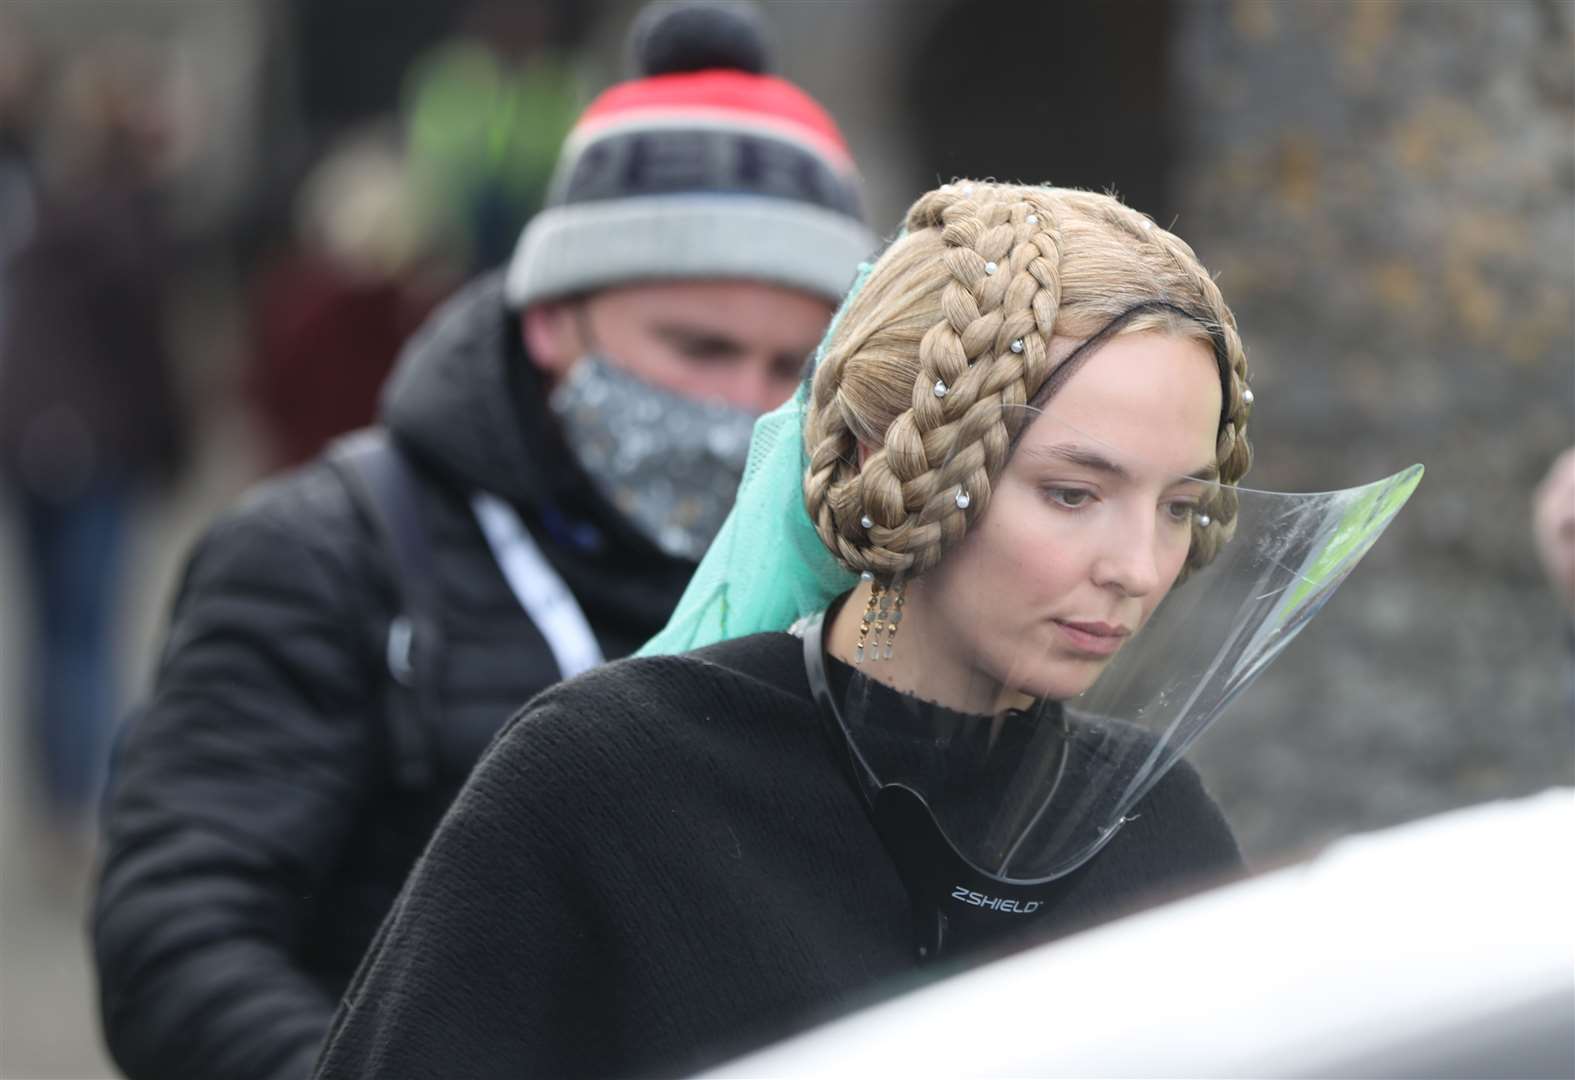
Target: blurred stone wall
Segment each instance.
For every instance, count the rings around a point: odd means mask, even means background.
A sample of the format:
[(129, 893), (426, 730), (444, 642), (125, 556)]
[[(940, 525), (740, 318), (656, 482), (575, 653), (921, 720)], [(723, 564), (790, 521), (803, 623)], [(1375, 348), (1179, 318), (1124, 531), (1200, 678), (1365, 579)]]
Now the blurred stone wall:
[(1171, 55), (1179, 231), (1215, 272), (1243, 330), (1257, 396), (1252, 436), (1258, 456), (1248, 486), (1311, 491), (1366, 482), (1420, 460), (1428, 472), (1412, 503), (1320, 617), (1200, 744), (1197, 757), (1252, 856), (1273, 859), (1331, 835), (1575, 779), (1575, 726), (1570, 625), (1543, 585), (1529, 536), (1530, 492), (1557, 451), (1575, 441), (1575, 3), (1528, 0), (1362, 0), (1350, 3), (1199, 0), (1178, 3)]

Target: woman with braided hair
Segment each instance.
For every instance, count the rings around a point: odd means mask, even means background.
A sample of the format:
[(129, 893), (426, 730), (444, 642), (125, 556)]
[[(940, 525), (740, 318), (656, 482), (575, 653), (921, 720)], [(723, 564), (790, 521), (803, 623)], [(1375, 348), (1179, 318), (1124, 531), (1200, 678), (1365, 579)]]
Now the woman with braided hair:
[(317, 1075), (590, 1075), (689, 1071), (819, 1019), (1013, 939), (1053, 937), (1239, 871), (1232, 833), (1180, 753), (1313, 614), (1404, 502), (1419, 469), (1363, 489), (1311, 497), (1244, 492), (1252, 392), (1235, 324), (1211, 278), (1185, 243), (1108, 195), (961, 181), (921, 197), (896, 241), (853, 284), (796, 398), (758, 423), (740, 499), (667, 629), (635, 659), (609, 665), (538, 695), (496, 740), (429, 848), (343, 1004)]

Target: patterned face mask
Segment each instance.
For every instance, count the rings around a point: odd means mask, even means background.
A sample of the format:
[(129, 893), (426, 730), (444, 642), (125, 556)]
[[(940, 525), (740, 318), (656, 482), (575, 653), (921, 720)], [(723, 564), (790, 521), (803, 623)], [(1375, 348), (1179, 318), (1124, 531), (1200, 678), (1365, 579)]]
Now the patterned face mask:
[(651, 385), (593, 353), (580, 359), (549, 397), (548, 404), (562, 426), (567, 442), (599, 491), (663, 551), (672, 556), (698, 561), (720, 528), (732, 506), (744, 470), (756, 414), (721, 402), (697, 400)]

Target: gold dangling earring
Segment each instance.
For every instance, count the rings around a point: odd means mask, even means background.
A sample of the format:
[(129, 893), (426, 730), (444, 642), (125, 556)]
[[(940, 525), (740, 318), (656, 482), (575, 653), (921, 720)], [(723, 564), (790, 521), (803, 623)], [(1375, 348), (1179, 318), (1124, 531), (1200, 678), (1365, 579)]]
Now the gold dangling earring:
[(871, 592), (865, 611), (862, 615), (858, 641), (854, 651), (854, 664), (862, 664), (865, 658), (866, 643), (873, 625), (875, 629), (875, 637), (870, 646), (870, 660), (878, 659), (880, 629), (881, 623), (876, 619), (877, 603), (885, 594), (884, 586), (876, 580), (871, 572), (866, 570), (861, 575), (861, 579), (871, 584)]
[(881, 603), (881, 613), (887, 629), (887, 635), (883, 650), (883, 659), (889, 661), (893, 658), (893, 644), (903, 617), (903, 606), (905, 598), (905, 582), (900, 582), (884, 593)]

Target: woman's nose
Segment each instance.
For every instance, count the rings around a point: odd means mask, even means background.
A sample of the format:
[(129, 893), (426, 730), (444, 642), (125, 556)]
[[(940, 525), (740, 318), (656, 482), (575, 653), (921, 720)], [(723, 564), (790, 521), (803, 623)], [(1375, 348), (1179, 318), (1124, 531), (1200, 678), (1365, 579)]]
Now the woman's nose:
[(1114, 588), (1129, 597), (1143, 597), (1159, 587), (1160, 582), (1157, 521), (1151, 517), (1144, 521), (1130, 520), (1114, 531), (1094, 563), (1093, 574), (1095, 583), (1103, 588)]

